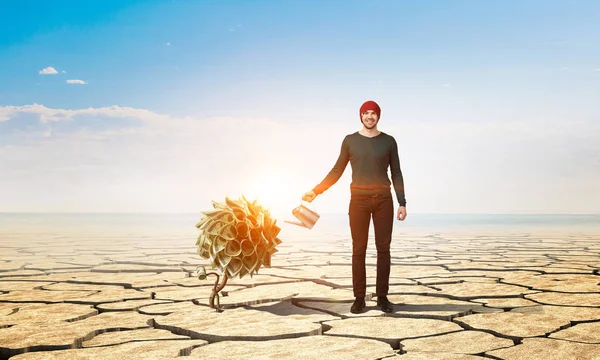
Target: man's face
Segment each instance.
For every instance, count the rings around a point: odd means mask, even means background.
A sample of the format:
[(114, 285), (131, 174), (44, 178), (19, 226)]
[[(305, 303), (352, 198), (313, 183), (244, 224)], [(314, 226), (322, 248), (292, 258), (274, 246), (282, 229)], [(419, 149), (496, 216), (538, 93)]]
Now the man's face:
[(362, 122), (365, 127), (366, 128), (370, 130), (376, 127), (378, 122), (378, 116), (376, 112), (372, 110), (366, 110), (362, 115)]

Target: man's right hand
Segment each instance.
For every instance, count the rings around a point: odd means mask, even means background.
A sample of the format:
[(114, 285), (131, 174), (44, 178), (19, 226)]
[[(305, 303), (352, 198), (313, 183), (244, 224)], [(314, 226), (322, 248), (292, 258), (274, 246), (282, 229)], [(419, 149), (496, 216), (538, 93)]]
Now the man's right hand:
[(312, 202), (316, 197), (317, 195), (314, 193), (315, 192), (311, 190), (307, 192), (302, 196), (302, 200), (309, 202)]

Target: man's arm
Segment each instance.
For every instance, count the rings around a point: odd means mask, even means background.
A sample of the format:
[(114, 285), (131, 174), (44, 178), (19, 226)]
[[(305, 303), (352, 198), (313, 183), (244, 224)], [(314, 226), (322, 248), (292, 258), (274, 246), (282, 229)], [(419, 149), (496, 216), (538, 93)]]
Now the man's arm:
[(321, 183), (314, 187), (312, 191), (317, 195), (321, 194), (328, 189), (338, 181), (342, 175), (349, 161), (349, 150), (346, 136), (343, 141), (341, 147), (340, 153), (338, 158), (334, 166), (327, 175)]
[(400, 166), (397, 143), (396, 141), (392, 136), (392, 148), (390, 154), (390, 167), (392, 180), (399, 206), (406, 206), (405, 194), (403, 177)]

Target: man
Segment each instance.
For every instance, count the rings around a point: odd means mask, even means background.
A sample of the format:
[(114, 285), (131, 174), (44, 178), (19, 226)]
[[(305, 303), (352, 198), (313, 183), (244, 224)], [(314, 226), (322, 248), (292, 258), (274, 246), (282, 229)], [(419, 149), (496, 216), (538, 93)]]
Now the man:
[(387, 172), (389, 166), (398, 206), (397, 219), (403, 221), (406, 217), (406, 205), (403, 176), (400, 167), (397, 144), (393, 137), (377, 129), (381, 113), (379, 105), (373, 101), (367, 101), (360, 107), (359, 114), (363, 127), (358, 131), (345, 137), (342, 143), (340, 154), (334, 166), (322, 182), (303, 195), (302, 199), (311, 202), (338, 181), (350, 161), (352, 170), (351, 195), (348, 213), (352, 239), (352, 270), (354, 302), (351, 307), (351, 313), (361, 313), (365, 306), (366, 280), (365, 260), (371, 216), (373, 220), (377, 253), (377, 277), (376, 282), (377, 304), (384, 312), (393, 312), (393, 308), (387, 297), (389, 286), (390, 264), (390, 245), (393, 226), (394, 210), (394, 203), (390, 187), (391, 183)]

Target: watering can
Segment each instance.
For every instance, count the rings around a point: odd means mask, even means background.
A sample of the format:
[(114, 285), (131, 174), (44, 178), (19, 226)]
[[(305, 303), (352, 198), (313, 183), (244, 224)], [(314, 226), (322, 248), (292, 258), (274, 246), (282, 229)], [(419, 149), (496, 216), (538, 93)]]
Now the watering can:
[(305, 201), (303, 201), (300, 205), (292, 210), (292, 214), (301, 222), (284, 220), (285, 222), (307, 228), (312, 229), (315, 224), (320, 217), (320, 215), (313, 210), (304, 205)]

